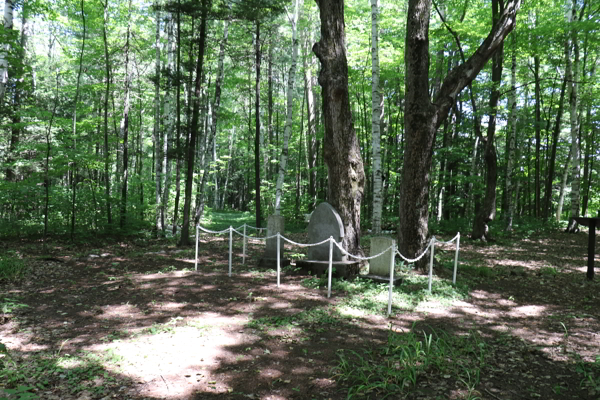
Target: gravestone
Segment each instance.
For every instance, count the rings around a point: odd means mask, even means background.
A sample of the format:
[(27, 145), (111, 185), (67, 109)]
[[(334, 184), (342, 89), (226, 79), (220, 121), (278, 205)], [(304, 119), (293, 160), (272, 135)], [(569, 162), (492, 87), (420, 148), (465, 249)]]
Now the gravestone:
[[(345, 232), (342, 220), (338, 212), (328, 203), (321, 203), (313, 212), (307, 229), (308, 235), (308, 243), (317, 243), (332, 237), (337, 243), (341, 245)], [(329, 265), (329, 253), (330, 243), (326, 242), (317, 246), (310, 246), (308, 249), (307, 260), (296, 260), (296, 265), (302, 274), (311, 274), (319, 276), (327, 273)], [(334, 269), (333, 276), (344, 278), (349, 278), (359, 273), (360, 263), (353, 259), (349, 260), (334, 243), (332, 255), (332, 268)]]
[[(268, 217), (267, 226), (267, 238), (275, 235), (279, 232), (282, 236), (284, 235), (285, 221), (283, 216), (279, 215), (272, 215)], [(277, 258), (277, 238), (266, 239), (266, 248), (265, 257), (275, 259)], [(280, 239), (280, 258), (283, 258), (283, 245), (284, 241)]]
[[(277, 267), (277, 236), (266, 240), (266, 247), (264, 255), (258, 262), (258, 267), (273, 268)], [(279, 232), (281, 236), (284, 236), (285, 221), (283, 216), (279, 215), (272, 215), (268, 217), (267, 226), (267, 237), (275, 236)], [(284, 240), (280, 238), (280, 266), (283, 267), (290, 264), (290, 260), (284, 258)]]
[(369, 262), (369, 274), (387, 277), (390, 272), (391, 257), (393, 256), (391, 247), (393, 242), (392, 238), (380, 236), (382, 237), (372, 237), (370, 250), (371, 256), (377, 255), (378, 254), (389, 248), (390, 249), (380, 256), (372, 259)]
[[(344, 227), (340, 215), (329, 203), (323, 202), (312, 213), (307, 230), (309, 243), (317, 243), (322, 241), (331, 237), (340, 245), (344, 235)], [(308, 260), (329, 261), (329, 250), (330, 244), (327, 242), (320, 245), (308, 247)], [(343, 255), (338, 247), (334, 245), (332, 261), (345, 261), (347, 257)]]
[[(371, 239), (370, 256), (374, 256), (384, 252), (379, 256), (369, 260), (369, 274), (365, 275), (361, 275), (361, 278), (368, 279), (375, 282), (382, 283), (389, 283), (390, 270), (390, 266), (395, 264), (395, 249), (390, 248), (394, 242), (390, 237), (372, 237)], [(393, 285), (398, 285), (402, 283), (402, 278), (394, 275), (392, 282)]]

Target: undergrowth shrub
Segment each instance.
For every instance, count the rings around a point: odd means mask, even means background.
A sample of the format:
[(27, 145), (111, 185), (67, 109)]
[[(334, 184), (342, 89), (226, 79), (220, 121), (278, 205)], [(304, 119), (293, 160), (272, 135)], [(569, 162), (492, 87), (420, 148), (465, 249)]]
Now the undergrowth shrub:
[(0, 281), (6, 281), (13, 282), (22, 279), (25, 274), (26, 270), (26, 266), (23, 260), (14, 252), (7, 252), (9, 253), (0, 254)]
[(348, 400), (355, 397), (383, 399), (406, 394), (416, 387), (422, 376), (441, 375), (456, 382), (457, 386), (466, 386), (467, 391), (471, 392), (479, 382), (481, 371), (486, 366), (487, 347), (478, 334), (473, 332), (466, 335), (455, 335), (435, 330), (428, 334), (424, 331), (418, 333), (413, 330), (409, 332), (397, 332), (390, 330), (387, 343), (378, 349), (350, 350), (344, 349), (338, 350), (339, 363), (333, 370), (334, 376), (348, 387)]

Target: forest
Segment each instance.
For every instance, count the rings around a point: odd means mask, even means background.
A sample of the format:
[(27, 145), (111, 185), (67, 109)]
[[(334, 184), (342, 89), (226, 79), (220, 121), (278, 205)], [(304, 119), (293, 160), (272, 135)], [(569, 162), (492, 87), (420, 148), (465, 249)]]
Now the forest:
[[(594, 278), (594, 264), (600, 266), (593, 221), (600, 221), (600, 86), (596, 71), (600, 64), (600, 2), (593, 0), (359, 0), (154, 0), (4, 0), (0, 38), (0, 400), (191, 400), (438, 399), (501, 400), (514, 399), (597, 400), (600, 392), (600, 280)], [(339, 212), (340, 250), (362, 261), (345, 277), (327, 261), (329, 275), (301, 269), (301, 261), (310, 261), (308, 217), (324, 201)], [(277, 235), (276, 267), (262, 263), (270, 248), (263, 229), (271, 217), (285, 218), (284, 244)], [(392, 243), (381, 255), (387, 281), (368, 280), (379, 243)], [(280, 266), (280, 249), (288, 262)]]
[[(332, 201), (328, 188), (341, 174), (332, 168), (328, 177), (327, 157), (348, 150), (335, 143), (327, 144), (322, 88), (318, 81), (320, 63), (312, 49), (320, 35), (319, 10), (315, 2), (263, 0), (243, 1), (163, 2), (111, 1), (51, 2), (26, 0), (5, 2), (2, 32), (0, 160), (1, 234), (11, 236), (81, 235), (152, 228), (163, 237), (167, 230), (189, 243), (189, 224), (199, 221), (206, 209), (252, 211), (256, 216), (255, 226), (264, 226), (268, 215), (281, 212), (289, 222), (300, 221), (322, 201)], [(523, 4), (517, 14), (515, 27), (472, 81), (454, 97), (432, 137), (430, 166), (421, 185), (428, 194), (421, 206), (432, 224), (461, 221), (461, 226), (476, 238), (487, 238), (489, 222), (501, 229), (511, 229), (514, 218), (572, 222), (567, 228), (573, 230), (572, 216), (594, 215), (599, 208), (598, 179), (598, 120), (599, 7), (591, 1), (537, 2)], [(351, 0), (344, 4), (348, 109), (364, 174), (359, 220), (362, 230), (397, 229), (400, 222), (403, 172), (411, 156), (406, 154), (406, 84), (405, 50), (407, 2), (368, 3)], [(447, 1), (430, 8), (428, 80), (418, 97), (435, 100), (445, 79), (475, 51), (493, 25), (490, 2)]]

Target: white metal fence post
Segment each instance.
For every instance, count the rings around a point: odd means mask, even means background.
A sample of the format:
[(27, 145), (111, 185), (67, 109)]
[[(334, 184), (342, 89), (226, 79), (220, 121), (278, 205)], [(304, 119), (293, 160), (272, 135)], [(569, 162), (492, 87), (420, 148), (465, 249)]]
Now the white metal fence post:
[(277, 232), (277, 287), (281, 286), (280, 285), (280, 234), (281, 233)]
[(243, 253), (242, 258), (243, 256), (243, 265), (245, 265), (246, 252), (247, 244), (246, 228), (246, 224), (244, 222), (243, 229)]
[(199, 235), (199, 228), (197, 224), (196, 226), (196, 234), (195, 253), (195, 272), (197, 272), (198, 258), (198, 253)]
[(436, 240), (434, 235), (431, 240), (431, 249), (430, 258), (429, 273), (428, 290), (431, 295), (432, 292), (432, 276), (433, 266), (434, 254), (435, 242)]
[(390, 261), (390, 275), (389, 288), (388, 309), (387, 316), (389, 317), (391, 314), (392, 303), (393, 281), (394, 277), (395, 259), (395, 254), (396, 250), (395, 249), (396, 245), (395, 244), (395, 240), (392, 240), (391, 254)]
[(230, 226), (229, 231), (229, 277), (233, 276), (232, 275), (232, 236), (233, 230), (232, 226)]
[(333, 240), (334, 240), (332, 236), (330, 236), (329, 257), (328, 280), (328, 297), (329, 299), (331, 295), (332, 275), (332, 266), (333, 246)]
[(456, 284), (457, 269), (458, 263), (459, 250), (460, 242), (460, 231), (457, 235), (457, 240), (456, 247), (454, 264), (453, 279), (453, 285)]

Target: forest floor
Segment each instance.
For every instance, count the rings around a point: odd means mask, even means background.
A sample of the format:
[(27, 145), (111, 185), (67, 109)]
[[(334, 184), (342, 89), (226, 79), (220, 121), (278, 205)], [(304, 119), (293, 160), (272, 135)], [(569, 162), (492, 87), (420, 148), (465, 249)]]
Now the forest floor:
[[(234, 241), (233, 276), (228, 276), (228, 240), (224, 236), (201, 236), (198, 272), (194, 272), (194, 248), (177, 248), (172, 240), (147, 238), (112, 240), (99, 238), (95, 243), (75, 245), (50, 241), (45, 250), (40, 242), (26, 240), (1, 242), (2, 250), (13, 249), (25, 260), (30, 272), (18, 283), (0, 284), (0, 342), (7, 350), (0, 366), (0, 400), (3, 388), (19, 390), (24, 400), (29, 392), (44, 400), (135, 399), (335, 399), (355, 398), (462, 399), (600, 399), (600, 280), (586, 281), (587, 231), (572, 235), (557, 231), (483, 244), (462, 239), (457, 287), (450, 285), (454, 244), (437, 249), (433, 293), (428, 295), (426, 276), (402, 266), (396, 266), (404, 281), (394, 289), (393, 315), (387, 318), (387, 286), (369, 283), (336, 281), (329, 299), (325, 280), (296, 274), (292, 265), (283, 271), (280, 288), (276, 284), (275, 270), (256, 268), (264, 246), (260, 240), (250, 240), (246, 265), (241, 264), (241, 238)], [(294, 234), (293, 240), (306, 243), (306, 235)]]

